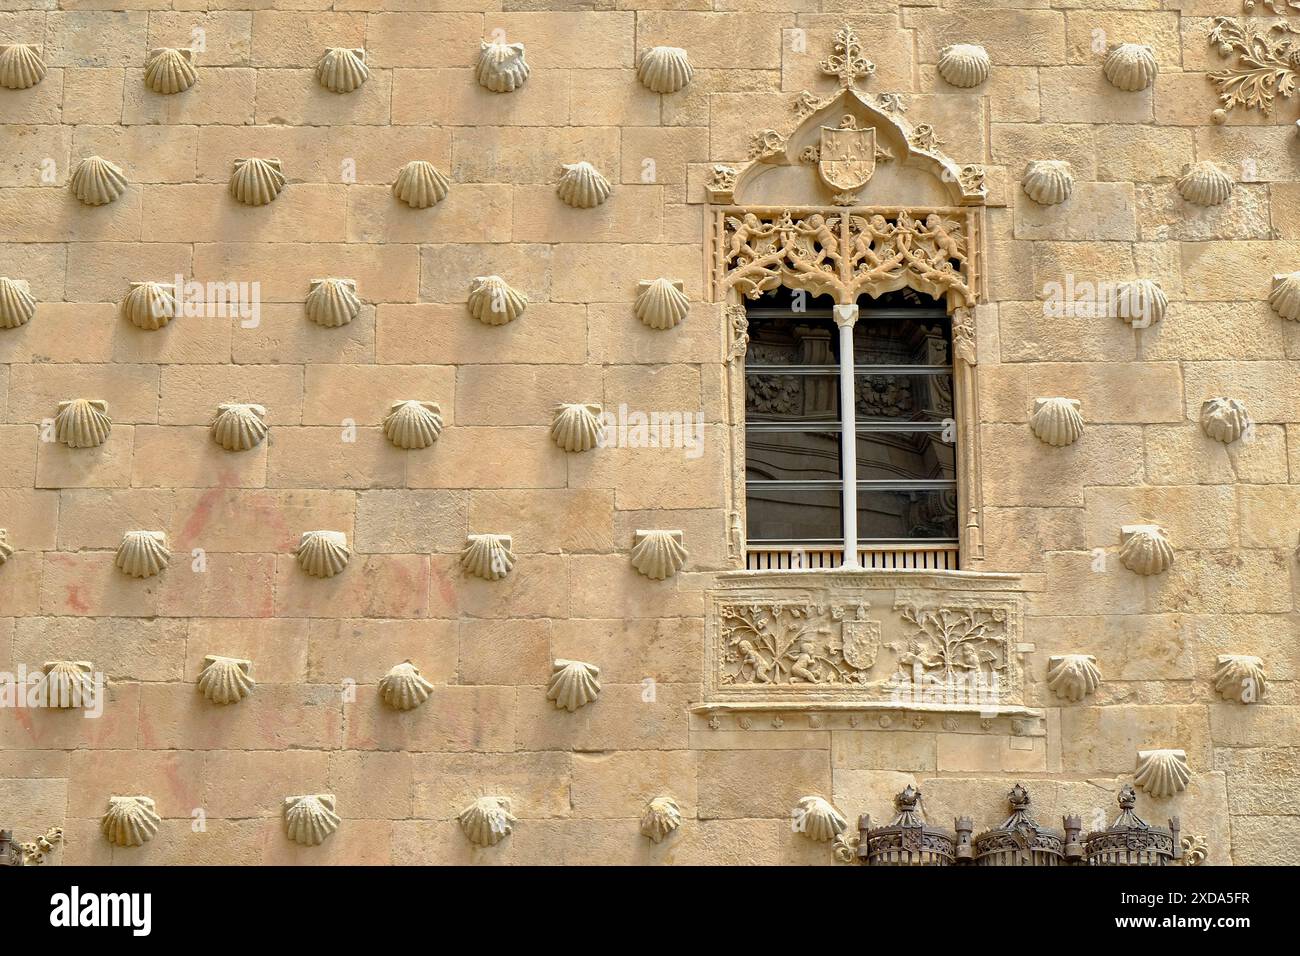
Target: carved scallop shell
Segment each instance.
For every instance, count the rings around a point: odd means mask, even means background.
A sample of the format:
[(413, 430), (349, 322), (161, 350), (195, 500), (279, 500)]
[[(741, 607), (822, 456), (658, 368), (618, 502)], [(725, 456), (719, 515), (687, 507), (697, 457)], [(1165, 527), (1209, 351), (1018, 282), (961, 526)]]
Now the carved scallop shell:
[(1267, 680), (1262, 659), (1256, 656), (1227, 654), (1218, 656), (1218, 665), (1214, 677), (1214, 686), (1217, 693), (1225, 700), (1248, 704), (1258, 702), (1265, 697), (1267, 690)]
[(48, 661), (43, 664), (43, 675), (40, 681), (39, 694), (45, 706), (56, 708), (69, 708), (85, 706), (94, 700), (96, 689), (92, 663), (88, 661)]
[(7, 277), (0, 277), (0, 329), (12, 329), (24, 325), (32, 319), (35, 313), (36, 302), (30, 291), (30, 284), (25, 280), (15, 279)]
[(101, 822), (101, 830), (110, 843), (120, 847), (140, 846), (150, 841), (157, 833), (162, 820), (156, 811), (155, 801), (150, 796), (132, 796), (111, 796), (107, 810)]
[(644, 280), (639, 283), (639, 291), (633, 308), (637, 318), (648, 327), (659, 330), (670, 329), (681, 323), (689, 314), (690, 302), (683, 290), (684, 286), (683, 282), (670, 280), (665, 278), (660, 278), (653, 280)]
[(97, 447), (107, 439), (111, 430), (111, 421), (107, 413), (107, 403), (102, 400), (77, 399), (60, 402), (54, 421), (55, 439), (71, 448)]
[(424, 678), (418, 668), (409, 660), (392, 667), (379, 684), (380, 695), (386, 704), (400, 711), (407, 711), (413, 709), (423, 703), (429, 698), (434, 685)]
[(1169, 797), (1184, 790), (1191, 778), (1185, 750), (1159, 749), (1139, 752), (1136, 772), (1134, 778), (1135, 785), (1154, 797)]
[(268, 204), (275, 200), (284, 188), (287, 181), (283, 173), (281, 160), (275, 158), (267, 159), (254, 157), (236, 159), (229, 187), (231, 195), (240, 203), (255, 207)]
[(991, 60), (986, 50), (981, 46), (973, 44), (954, 44), (943, 49), (940, 53), (937, 66), (940, 76), (950, 85), (960, 88), (972, 88), (981, 84), (988, 78), (991, 68)]
[(170, 95), (186, 91), (192, 87), (198, 78), (192, 62), (193, 55), (190, 49), (159, 48), (150, 51), (145, 67), (145, 83), (153, 92), (164, 95)]
[(631, 554), (631, 564), (642, 574), (654, 580), (663, 580), (676, 574), (685, 564), (688, 554), (683, 545), (683, 532), (679, 530), (636, 530), (634, 537), (634, 544)]
[(1277, 314), (1284, 319), (1291, 321), (1300, 321), (1300, 271), (1287, 274), (1279, 274), (1273, 276), (1273, 286), (1268, 299), (1270, 305)]
[(85, 204), (95, 206), (104, 205), (112, 202), (121, 196), (127, 188), (127, 181), (122, 170), (112, 162), (99, 156), (91, 156), (81, 161), (72, 174), (69, 185), (74, 196)]
[(11, 44), (0, 47), (0, 86), (12, 90), (20, 90), (27, 89), (39, 83), (46, 75), (47, 71), (36, 46), (25, 44)]
[(511, 536), (496, 534), (470, 534), (467, 538), (467, 544), (461, 554), (460, 562), (463, 570), (467, 573), (488, 580), (498, 580), (505, 577), (514, 566), (515, 558), (511, 550), (512, 544)]
[(165, 531), (144, 531), (138, 530), (127, 532), (117, 550), (115, 558), (115, 566), (130, 577), (145, 578), (155, 576), (169, 566), (170, 558)]
[(525, 49), (522, 43), (487, 42), (482, 40), (480, 54), (477, 66), (477, 80), (480, 86), (497, 93), (505, 93), (512, 92), (524, 84), (530, 75), (530, 69), (525, 59)]
[(443, 421), (440, 414), (440, 406), (435, 402), (404, 400), (393, 404), (383, 423), (384, 434), (397, 447), (408, 450), (427, 448), (437, 440), (443, 428)]
[(463, 833), (474, 844), (481, 847), (495, 846), (506, 837), (510, 835), (517, 820), (511, 813), (511, 802), (509, 798), (497, 796), (483, 796), (478, 798), (461, 812), (457, 818)]
[(1201, 413), (1201, 423), (1203, 430), (1208, 437), (1227, 444), (1240, 439), (1250, 427), (1251, 422), (1245, 406), (1241, 401), (1229, 398), (1217, 397), (1203, 402)]
[(328, 578), (340, 573), (347, 565), (351, 554), (344, 532), (324, 530), (303, 532), (296, 554), (299, 565), (308, 574), (315, 577)]
[(1220, 205), (1228, 199), (1233, 189), (1233, 182), (1221, 168), (1211, 161), (1203, 161), (1185, 167), (1183, 174), (1175, 183), (1177, 189), (1182, 198), (1188, 202), (1205, 207)]
[(1059, 160), (1037, 160), (1028, 163), (1022, 182), (1023, 190), (1033, 200), (1042, 205), (1053, 205), (1061, 203), (1070, 198), (1074, 184), (1074, 172), (1070, 162)]
[(356, 291), (356, 282), (352, 279), (330, 277), (312, 280), (305, 304), (307, 317), (316, 324), (330, 329), (348, 324), (356, 318), (360, 311), (361, 303)]
[(449, 180), (430, 163), (422, 160), (415, 160), (407, 164), (400, 170), (392, 188), (393, 195), (413, 209), (422, 209), (431, 207), (444, 199), (449, 191)]
[(671, 797), (659, 796), (650, 801), (640, 821), (640, 833), (658, 845), (669, 835), (680, 827), (682, 820), (681, 811), (677, 804)]
[(265, 421), (266, 409), (263, 405), (242, 403), (223, 403), (218, 406), (217, 413), (210, 426), (210, 435), (217, 444), (229, 451), (247, 451), (261, 444), (268, 432), (268, 426)]
[(557, 186), (557, 193), (562, 201), (573, 208), (591, 208), (603, 204), (610, 196), (612, 189), (610, 182), (590, 163), (584, 161), (574, 164), (562, 164), (563, 171)]
[(0, 527), (0, 566), (3, 566), (14, 553), (14, 549), (9, 543), (6, 529)]
[(656, 93), (665, 94), (677, 93), (692, 80), (693, 72), (685, 49), (667, 46), (657, 46), (649, 49), (643, 54), (638, 70), (638, 78), (645, 87)]
[(1136, 328), (1144, 328), (1152, 326), (1164, 318), (1168, 305), (1167, 297), (1158, 283), (1148, 279), (1139, 279), (1119, 285), (1117, 290), (1116, 301), (1116, 313), (1119, 318)]
[(1133, 92), (1145, 90), (1153, 83), (1158, 71), (1157, 62), (1152, 47), (1146, 45), (1131, 43), (1126, 43), (1117, 46), (1108, 53), (1103, 66), (1104, 76), (1111, 85), (1122, 91)]
[(205, 663), (198, 679), (198, 690), (212, 703), (222, 705), (236, 703), (250, 695), (256, 686), (251, 676), (252, 661), (215, 655), (208, 655), (203, 658)]
[(1157, 525), (1132, 525), (1121, 528), (1122, 542), (1119, 557), (1124, 566), (1140, 575), (1153, 575), (1162, 573), (1174, 563), (1174, 553), (1165, 531)]
[(596, 404), (567, 403), (556, 405), (550, 431), (553, 441), (562, 449), (568, 452), (582, 452), (592, 449), (601, 443), (604, 429), (601, 419), (601, 406)]
[(556, 659), (553, 663), (553, 673), (548, 685), (547, 699), (553, 701), (558, 709), (563, 709), (572, 712), (596, 700), (599, 695), (601, 688), (598, 678), (600, 669), (594, 665), (578, 661)]
[(792, 816), (796, 830), (816, 842), (827, 842), (832, 840), (847, 828), (848, 821), (830, 802), (819, 796), (805, 796), (800, 799), (792, 812)]
[(369, 77), (369, 69), (365, 62), (365, 49), (328, 48), (317, 63), (315, 75), (319, 83), (328, 90), (337, 93), (349, 93), (359, 88)]
[(1051, 398), (1036, 398), (1034, 410), (1029, 422), (1032, 432), (1042, 441), (1050, 446), (1063, 447), (1073, 444), (1083, 434), (1084, 424), (1081, 412), (1081, 400), (1051, 396)]
[(509, 323), (523, 314), (528, 304), (528, 299), (525, 294), (512, 288), (498, 275), (476, 277), (472, 280), (468, 301), (470, 313), (477, 319), (487, 325), (501, 325)]
[(1047, 675), (1048, 686), (1059, 698), (1077, 703), (1096, 691), (1101, 682), (1102, 677), (1094, 656), (1079, 654), (1069, 654), (1050, 657)]
[(290, 840), (304, 846), (318, 846), (338, 829), (341, 819), (336, 812), (336, 799), (333, 793), (285, 797), (283, 803), (286, 834)]
[(176, 316), (176, 302), (174, 286), (151, 281), (130, 283), (130, 290), (124, 299), (121, 308), (122, 312), (133, 325), (144, 330), (151, 331), (163, 328)]

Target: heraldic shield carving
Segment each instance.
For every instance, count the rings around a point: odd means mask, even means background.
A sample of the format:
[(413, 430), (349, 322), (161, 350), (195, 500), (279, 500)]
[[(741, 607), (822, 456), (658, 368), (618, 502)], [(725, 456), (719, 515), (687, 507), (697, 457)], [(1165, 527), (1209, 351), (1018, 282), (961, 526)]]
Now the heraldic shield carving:
[(846, 113), (838, 127), (822, 127), (821, 132), (818, 167), (821, 178), (829, 186), (842, 192), (852, 192), (860, 189), (869, 181), (875, 170), (876, 158), (876, 130), (872, 128), (859, 128), (855, 116)]

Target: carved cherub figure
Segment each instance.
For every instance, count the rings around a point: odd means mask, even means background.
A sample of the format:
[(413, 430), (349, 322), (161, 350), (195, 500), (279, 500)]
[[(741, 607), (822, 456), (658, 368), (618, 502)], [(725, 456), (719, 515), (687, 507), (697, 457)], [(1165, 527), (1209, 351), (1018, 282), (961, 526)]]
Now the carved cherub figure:
[(739, 640), (736, 645), (737, 652), (741, 659), (741, 674), (745, 673), (746, 668), (752, 669), (753, 680), (763, 683), (770, 683), (771, 679), (767, 669), (767, 665), (763, 658), (756, 650), (751, 642), (747, 640)]
[(755, 213), (745, 213), (741, 219), (729, 215), (726, 220), (731, 232), (728, 243), (728, 260), (734, 260), (744, 254), (750, 259), (758, 257), (758, 253), (752, 243), (753, 239), (765, 238), (773, 234), (773, 227), (764, 225)]
[(815, 657), (815, 643), (811, 637), (805, 636), (798, 640), (798, 655), (791, 668), (791, 677), (797, 677), (809, 683), (817, 683), (820, 679), (820, 670)]
[(934, 212), (926, 217), (925, 228), (927, 233), (932, 239), (936, 249), (943, 260), (954, 260), (960, 262), (965, 260), (961, 241), (949, 232), (942, 217)]

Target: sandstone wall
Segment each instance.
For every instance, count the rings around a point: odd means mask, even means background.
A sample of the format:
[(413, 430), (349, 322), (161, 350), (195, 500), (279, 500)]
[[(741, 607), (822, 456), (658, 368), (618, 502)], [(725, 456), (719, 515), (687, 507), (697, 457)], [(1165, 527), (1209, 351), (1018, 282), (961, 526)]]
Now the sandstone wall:
[[(16, 554), (0, 568), (0, 671), (56, 660), (88, 660), (111, 681), (104, 715), (0, 709), (0, 824), (21, 839), (63, 825), (68, 863), (831, 862), (829, 850), (792, 832), (788, 812), (805, 793), (881, 819), (904, 782), (920, 783), (932, 821), (998, 822), (1012, 781), (1030, 784), (1041, 819), (1109, 816), (1141, 749), (1185, 748), (1193, 775), (1187, 792), (1139, 806), (1156, 823), (1177, 812), (1219, 863), (1297, 862), (1296, 564), (1300, 468), (1300, 333), (1267, 306), (1272, 275), (1300, 268), (1295, 101), (1280, 98), (1270, 118), (1238, 107), (1218, 126), (1209, 71), (1226, 65), (1205, 40), (1212, 15), (1238, 13), (1227, 0), (947, 0), (871, 8), (829, 0), (663, 0), (639, 11), (620, 1), (471, 0), (235, 2), (211, 11), (181, 0), (6, 0), (0, 41), (39, 45), (49, 75), (27, 91), (0, 90), (0, 275), (27, 280), (39, 306), (31, 323), (0, 331), (0, 521)], [(988, 166), (987, 305), (978, 318), (987, 569), (1026, 575), (1029, 703), (1047, 712), (1034, 736), (904, 715), (852, 729), (818, 729), (799, 716), (744, 732), (687, 712), (700, 699), (706, 588), (727, 568), (726, 331), (708, 285), (704, 177), (711, 162), (743, 160), (756, 130), (788, 127), (793, 92), (834, 87), (815, 67), (847, 17), (877, 68), (868, 88), (905, 93), (911, 121), (932, 123), (951, 157)], [(555, 402), (704, 412), (704, 454), (627, 448), (566, 455), (547, 436)], [(184, 316), (158, 332), (136, 329), (118, 310), (131, 281), (260, 282), (261, 324)], [(1171, 300), (1163, 322), (1138, 334), (1117, 318), (1044, 318), (1042, 288), (1074, 280), (1156, 279)], [(105, 399), (114, 425), (105, 445), (74, 450), (40, 436), (61, 400)], [(285, 839), (281, 799), (299, 793), (336, 793), (343, 825), (321, 847), (302, 848)], [(519, 91), (494, 95), (474, 82), (480, 39), (499, 29), (526, 48), (532, 76)], [(112, 793), (152, 795), (163, 827), (144, 848), (113, 848), (98, 831)], [(1120, 526), (1149, 520), (1168, 529), (1178, 560), (1166, 574), (1143, 579), (1116, 564)], [(1269, 701), (1250, 708), (1217, 699), (1211, 678), (1219, 653), (1260, 655), (1270, 675)], [(215, 405), (228, 400), (266, 405), (271, 434), (256, 450), (231, 454), (207, 436)], [(446, 428), (430, 450), (400, 451), (380, 431), (391, 401), (438, 401)], [(637, 528), (681, 528), (691, 558), (665, 583), (637, 574), (627, 556)], [(510, 795), (518, 826), (498, 848), (477, 850), (460, 833), (455, 814), (478, 794)], [(638, 280), (680, 278), (694, 306), (683, 326), (655, 332), (631, 316)], [(1123, 94), (1104, 81), (1099, 48), (1129, 40), (1153, 46), (1161, 72), (1152, 90)], [(235, 158), (279, 157), (290, 185), (269, 207), (238, 206), (226, 189)], [(218, 708), (194, 689), (207, 654), (252, 659), (258, 688), (246, 701)], [(530, 296), (525, 317), (489, 328), (466, 315), (470, 280), (497, 273)], [(1086, 437), (1067, 449), (1040, 444), (1027, 426), (1035, 397), (1081, 398)], [(660, 97), (637, 83), (637, 55), (657, 43), (686, 47), (696, 74), (684, 92)], [(325, 329), (303, 317), (311, 279), (352, 277), (364, 306), (348, 326)], [(355, 552), (344, 573), (322, 581), (302, 574), (292, 550), (307, 529), (343, 530)], [(570, 715), (545, 699), (553, 658), (600, 665), (600, 700)], [(120, 164), (130, 186), (114, 204), (91, 209), (71, 197), (70, 169), (93, 153)], [(1063, 704), (1044, 685), (1049, 655), (1095, 654), (1105, 681), (1086, 701)], [(1229, 203), (1206, 211), (1178, 199), (1172, 180), (1194, 160), (1218, 161), (1238, 183)], [(113, 564), (124, 531), (166, 530), (173, 565), (155, 578), (128, 579)], [(471, 532), (510, 533), (518, 563), (501, 582), (464, 576), (457, 558)], [(402, 163), (427, 159), (453, 181), (445, 201), (420, 213), (397, 203), (388, 189)], [(172, 97), (149, 92), (142, 78), (149, 49), (196, 45), (197, 85)], [(1068, 159), (1079, 181), (1067, 207), (1037, 208), (1018, 187), (1026, 162)], [(984, 44), (994, 64), (984, 87), (959, 91), (936, 77), (938, 51), (955, 41)], [(560, 163), (590, 161), (615, 184), (605, 206), (575, 211), (555, 198)], [(1201, 432), (1201, 401), (1220, 394), (1244, 400), (1256, 424), (1253, 440), (1226, 446)], [(349, 95), (323, 90), (312, 69), (325, 47), (365, 48), (372, 75)], [(377, 681), (408, 657), (436, 687), (423, 706), (401, 715), (379, 703)], [(645, 801), (664, 792), (682, 804), (683, 830), (657, 847), (637, 834)]]

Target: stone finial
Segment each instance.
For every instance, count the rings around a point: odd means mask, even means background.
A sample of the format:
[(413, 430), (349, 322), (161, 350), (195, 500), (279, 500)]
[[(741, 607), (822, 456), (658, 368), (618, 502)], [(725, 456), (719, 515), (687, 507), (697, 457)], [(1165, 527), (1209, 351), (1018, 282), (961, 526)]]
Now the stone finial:
[(1267, 690), (1267, 681), (1263, 661), (1259, 656), (1226, 654), (1218, 656), (1214, 682), (1215, 691), (1225, 700), (1246, 704), (1257, 703), (1265, 697)]
[(1175, 183), (1176, 189), (1185, 201), (1204, 207), (1220, 205), (1228, 199), (1233, 189), (1233, 182), (1221, 168), (1211, 161), (1202, 161), (1185, 167), (1183, 173)]
[(250, 450), (260, 444), (267, 435), (269, 428), (265, 420), (267, 410), (263, 405), (244, 403), (223, 403), (218, 405), (216, 414), (210, 425), (210, 436), (215, 443), (229, 451), (243, 451)]
[(1300, 270), (1289, 274), (1278, 274), (1273, 276), (1273, 285), (1268, 298), (1269, 303), (1273, 310), (1282, 318), (1291, 321), (1300, 321)]
[(111, 421), (107, 413), (108, 407), (106, 401), (95, 399), (75, 399), (59, 403), (54, 422), (55, 439), (71, 448), (97, 447), (107, 440), (111, 430)]
[(502, 93), (512, 92), (523, 85), (529, 77), (531, 71), (525, 59), (525, 48), (523, 43), (512, 43), (482, 41), (476, 74), (479, 85), (493, 92)]
[(1239, 400), (1222, 397), (1216, 397), (1203, 402), (1201, 412), (1201, 424), (1204, 432), (1208, 437), (1226, 444), (1239, 440), (1250, 428), (1251, 422), (1244, 404)]
[(819, 796), (803, 796), (791, 813), (794, 829), (817, 842), (828, 842), (832, 840), (847, 828), (848, 821), (830, 802)]
[(636, 298), (634, 309), (637, 318), (648, 327), (659, 330), (671, 329), (681, 323), (688, 315), (690, 303), (684, 292), (684, 285), (682, 281), (660, 278), (652, 280), (644, 280), (639, 283), (639, 292)]
[(392, 188), (393, 195), (402, 202), (414, 209), (423, 209), (431, 207), (442, 201), (449, 192), (450, 181), (429, 162), (421, 160), (416, 160), (408, 163), (400, 170)]
[(283, 190), (287, 182), (280, 158), (265, 159), (253, 157), (235, 159), (229, 186), (230, 195), (241, 204), (257, 207), (272, 203)]
[(556, 405), (550, 430), (550, 436), (557, 446), (568, 452), (583, 452), (594, 448), (601, 442), (604, 430), (601, 420), (601, 406), (596, 404), (566, 403)]
[(1186, 752), (1180, 749), (1158, 749), (1139, 752), (1134, 780), (1135, 785), (1154, 797), (1166, 797), (1184, 791), (1191, 777)]
[(300, 566), (308, 575), (324, 578), (333, 577), (345, 568), (350, 558), (351, 553), (344, 531), (316, 530), (303, 533), (296, 551), (297, 560)]
[(1042, 205), (1057, 205), (1069, 199), (1072, 193), (1075, 179), (1073, 168), (1069, 162), (1058, 160), (1037, 160), (1029, 163), (1026, 168), (1022, 183), (1024, 191), (1032, 200)]
[(670, 796), (660, 796), (651, 800), (641, 818), (640, 825), (640, 833), (657, 845), (681, 826), (682, 818), (679, 806)]
[(365, 62), (365, 50), (360, 48), (328, 48), (317, 63), (315, 75), (321, 86), (332, 92), (342, 94), (352, 92), (364, 84), (371, 74)]
[(430, 401), (402, 400), (392, 404), (383, 424), (384, 435), (397, 447), (406, 450), (415, 450), (427, 448), (437, 441), (443, 428), (443, 421), (438, 403)]
[(394, 666), (379, 683), (379, 691), (384, 702), (394, 709), (401, 711), (412, 710), (427, 700), (435, 686), (423, 677), (419, 669), (411, 661), (407, 660)]
[(1105, 77), (1110, 84), (1121, 91), (1132, 92), (1145, 90), (1153, 83), (1158, 71), (1157, 62), (1152, 47), (1134, 43), (1125, 43), (1117, 46), (1109, 52), (1104, 62), (1103, 71)]
[(84, 204), (95, 206), (109, 204), (121, 196), (127, 188), (127, 181), (122, 170), (112, 162), (99, 156), (91, 156), (82, 160), (75, 169), (70, 179), (69, 186), (74, 196)]
[(685, 564), (689, 554), (683, 545), (684, 533), (679, 530), (636, 530), (634, 537), (634, 543), (631, 555), (631, 562), (636, 570), (653, 580), (662, 580), (674, 576)]
[(109, 801), (108, 808), (101, 822), (101, 830), (110, 843), (120, 847), (140, 846), (148, 842), (156, 835), (162, 821), (156, 810), (155, 802), (150, 796), (112, 796)]
[(512, 536), (499, 534), (469, 534), (459, 562), (466, 573), (490, 581), (502, 579), (513, 569), (515, 558), (512, 551)]
[(498, 275), (476, 277), (472, 280), (467, 305), (472, 316), (485, 324), (494, 326), (507, 324), (522, 315), (527, 308), (528, 300), (526, 294), (511, 287)]
[(336, 811), (336, 799), (334, 794), (315, 794), (285, 797), (283, 801), (284, 818), (287, 836), (294, 842), (306, 846), (318, 846), (338, 829), (341, 819)]
[(45, 706), (63, 709), (86, 706), (94, 699), (96, 689), (93, 673), (93, 664), (88, 661), (46, 661), (42, 666), (43, 674), (38, 688)]
[(495, 846), (512, 833), (513, 825), (518, 821), (511, 813), (512, 804), (509, 798), (501, 796), (481, 796), (476, 799), (459, 814), (457, 819), (464, 834), (470, 842), (480, 847), (488, 847)]
[(204, 659), (204, 665), (197, 682), (198, 690), (212, 703), (222, 705), (237, 703), (252, 693), (255, 687), (255, 682), (251, 676), (252, 662), (248, 660), (208, 654)]
[(991, 68), (991, 60), (984, 47), (974, 44), (962, 44), (949, 45), (941, 50), (937, 65), (938, 73), (949, 85), (963, 89), (976, 87), (988, 79)]
[(1058, 698), (1077, 703), (1095, 692), (1103, 679), (1094, 656), (1081, 654), (1069, 654), (1050, 657), (1047, 677), (1048, 685)]
[(0, 87), (12, 90), (24, 90), (36, 85), (46, 76), (47, 71), (36, 46), (27, 44), (10, 44), (0, 46)]
[(153, 92), (163, 95), (171, 95), (187, 91), (197, 82), (197, 74), (193, 64), (193, 51), (187, 48), (158, 48), (150, 51), (147, 58), (144, 79), (146, 84)]
[(0, 329), (12, 329), (24, 325), (34, 317), (37, 303), (31, 293), (28, 281), (6, 277), (0, 277)]
[(1147, 279), (1139, 279), (1120, 284), (1116, 291), (1115, 309), (1117, 317), (1136, 328), (1150, 327), (1163, 319), (1168, 308), (1168, 299), (1158, 283)]
[(1033, 414), (1028, 422), (1035, 436), (1048, 445), (1062, 447), (1073, 444), (1083, 434), (1084, 428), (1080, 400), (1060, 397), (1036, 398)]
[(590, 163), (584, 161), (573, 164), (563, 164), (561, 176), (557, 186), (557, 193), (562, 201), (571, 207), (586, 209), (603, 204), (609, 197), (612, 191), (611, 183)]
[(325, 277), (311, 280), (305, 306), (308, 319), (321, 327), (334, 328), (349, 324), (360, 314), (361, 301), (357, 293), (357, 283), (353, 278)]
[(128, 576), (139, 578), (152, 577), (168, 567), (170, 562), (166, 533), (161, 531), (136, 530), (127, 532), (117, 550), (115, 558), (115, 566)]
[(1155, 524), (1126, 525), (1121, 528), (1121, 546), (1119, 557), (1126, 568), (1142, 575), (1153, 575), (1162, 573), (1174, 563), (1174, 552), (1164, 529)]
[(174, 286), (153, 281), (130, 282), (129, 291), (121, 305), (122, 314), (136, 327), (148, 331), (156, 331), (167, 325), (177, 315), (176, 291)]
[(601, 686), (598, 680), (600, 669), (594, 665), (578, 661), (556, 659), (553, 663), (553, 673), (548, 685), (547, 698), (555, 703), (556, 708), (572, 712), (596, 700), (601, 690)]
[(688, 84), (694, 75), (685, 49), (667, 46), (657, 46), (649, 49), (642, 56), (638, 70), (638, 80), (648, 89), (659, 94), (670, 94), (678, 92)]

